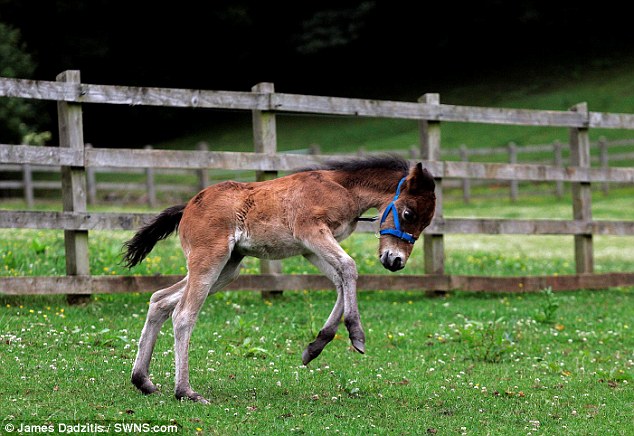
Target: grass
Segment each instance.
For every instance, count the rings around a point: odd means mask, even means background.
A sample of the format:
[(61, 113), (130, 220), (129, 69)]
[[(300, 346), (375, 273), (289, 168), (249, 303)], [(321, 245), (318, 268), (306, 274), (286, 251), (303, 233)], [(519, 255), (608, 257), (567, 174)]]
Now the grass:
[(60, 297), (1, 298), (0, 339), (3, 367), (0, 381), (1, 417), (4, 424), (60, 422), (178, 424), (180, 434), (426, 434), (508, 434), (512, 432), (539, 434), (626, 434), (633, 418), (634, 384), (633, 292), (607, 289), (600, 292), (500, 296), (453, 294), (444, 299), (429, 299), (417, 293), (371, 292), (360, 294), (362, 317), (368, 337), (368, 355), (360, 355), (350, 351), (344, 328), (321, 356), (308, 367), (301, 366), (301, 350), (316, 334), (334, 302), (333, 292), (288, 292), (281, 298), (266, 302), (254, 293), (219, 293), (208, 299), (193, 334), (191, 356), (192, 385), (211, 400), (210, 406), (175, 401), (172, 394), (174, 376), (171, 326), (168, 320), (157, 343), (151, 371), (163, 394), (145, 397), (129, 384), (130, 370), (147, 306), (147, 295), (97, 296), (87, 307), (67, 306)]

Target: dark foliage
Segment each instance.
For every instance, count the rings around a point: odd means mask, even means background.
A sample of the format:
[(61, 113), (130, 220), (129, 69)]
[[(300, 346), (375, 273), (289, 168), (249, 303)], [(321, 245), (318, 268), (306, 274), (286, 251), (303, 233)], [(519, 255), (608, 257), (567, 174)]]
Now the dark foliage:
[[(387, 98), (400, 94), (414, 83), (425, 83), (425, 91), (439, 83), (503, 70), (512, 65), (539, 65), (545, 62), (574, 62), (594, 54), (630, 51), (633, 46), (630, 15), (623, 12), (622, 3), (610, 0), (589, 6), (582, 2), (566, 0), (415, 2), (400, 0), (358, 0), (282, 3), (247, 0), (219, 0), (211, 3), (187, 0), (166, 4), (148, 1), (96, 0), (58, 0), (54, 2), (31, 0), (0, 0), (0, 20), (19, 29), (38, 66), (34, 78), (51, 81), (60, 71), (79, 68), (86, 83), (213, 89), (249, 90), (257, 82), (273, 82), (281, 92)], [(154, 108), (121, 113), (97, 105), (86, 110), (86, 141), (110, 146), (127, 145), (123, 140), (139, 145), (168, 136), (177, 136), (193, 126), (209, 121), (203, 112), (165, 110)]]

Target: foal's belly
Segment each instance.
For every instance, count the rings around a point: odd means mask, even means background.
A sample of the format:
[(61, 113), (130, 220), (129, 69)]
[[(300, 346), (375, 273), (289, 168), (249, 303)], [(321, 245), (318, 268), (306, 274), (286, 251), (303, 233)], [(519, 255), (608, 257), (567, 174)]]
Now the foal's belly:
[[(258, 232), (254, 234), (242, 231), (236, 232), (234, 250), (243, 255), (264, 259), (282, 259), (298, 255), (302, 255), (312, 252), (303, 241), (286, 232), (273, 232), (271, 228), (268, 231)], [(340, 226), (333, 231), (333, 235), (338, 242), (348, 237), (354, 230), (356, 226), (356, 222)]]
[(279, 236), (272, 235), (270, 239), (257, 239), (250, 237), (239, 236), (236, 240), (235, 250), (240, 254), (263, 259), (282, 259), (307, 253), (305, 246), (299, 241), (291, 237)]
[(262, 259), (283, 259), (298, 255), (306, 254), (307, 250), (303, 247), (280, 247), (264, 244), (260, 245), (256, 244), (240, 244), (235, 247), (235, 250), (241, 255), (254, 257)]

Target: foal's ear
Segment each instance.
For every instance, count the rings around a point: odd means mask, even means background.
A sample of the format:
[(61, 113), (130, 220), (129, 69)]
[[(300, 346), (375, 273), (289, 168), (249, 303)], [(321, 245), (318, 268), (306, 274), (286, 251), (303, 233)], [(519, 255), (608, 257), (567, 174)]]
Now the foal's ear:
[(419, 162), (411, 169), (407, 179), (408, 185), (408, 191), (413, 194), (425, 192), (433, 192), (435, 189), (435, 184), (434, 179), (430, 172), (422, 167), (422, 163)]

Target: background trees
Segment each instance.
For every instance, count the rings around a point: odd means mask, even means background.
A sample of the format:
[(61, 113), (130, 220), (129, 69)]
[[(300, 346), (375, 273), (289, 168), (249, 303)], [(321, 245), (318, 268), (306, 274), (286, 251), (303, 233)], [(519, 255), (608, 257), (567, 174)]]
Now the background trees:
[[(37, 66), (32, 57), (27, 51), (26, 46), (21, 37), (20, 31), (0, 21), (0, 77), (15, 77), (26, 78), (31, 77)], [(34, 114), (33, 105), (31, 101), (20, 99), (5, 99), (0, 99), (0, 123), (3, 133), (3, 138), (14, 143), (20, 143), (32, 132), (37, 123)]]
[[(384, 98), (405, 97), (413, 88), (418, 92), (471, 80), (482, 80), (491, 75), (510, 70), (520, 71), (517, 80), (531, 80), (520, 72), (528, 66), (585, 62), (590, 58), (618, 57), (631, 54), (633, 34), (629, 30), (628, 16), (617, 1), (607, 0), (591, 7), (574, 0), (520, 0), (512, 2), (497, 0), (430, 2), (403, 0), (350, 0), (283, 3), (252, 0), (217, 0), (210, 2), (183, 0), (168, 5), (146, 0), (62, 0), (42, 2), (37, 0), (0, 0), (0, 22), (21, 33), (21, 42), (2, 36), (0, 43), (31, 59), (31, 67), (19, 71), (19, 76), (50, 80), (65, 69), (80, 69), (83, 82), (190, 88), (247, 90), (257, 82), (274, 81), (278, 90), (290, 92)], [(110, 116), (106, 108), (95, 108), (87, 115), (87, 132), (95, 141), (117, 141), (111, 134), (117, 130), (136, 131), (148, 141), (146, 128), (159, 137), (166, 135), (155, 120), (166, 117), (182, 117), (178, 125), (186, 129), (199, 122), (191, 114), (167, 115), (158, 110), (134, 114), (115, 120), (116, 126), (90, 121)], [(21, 64), (10, 58), (0, 58), (0, 71)], [(50, 117), (39, 122), (50, 126)], [(171, 125), (169, 134), (178, 133)]]

